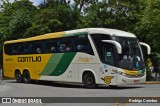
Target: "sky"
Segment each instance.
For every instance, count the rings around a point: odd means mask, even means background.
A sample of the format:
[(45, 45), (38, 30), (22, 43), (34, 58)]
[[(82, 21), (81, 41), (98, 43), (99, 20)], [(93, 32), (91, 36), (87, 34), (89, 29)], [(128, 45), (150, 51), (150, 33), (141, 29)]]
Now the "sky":
[[(43, 0), (31, 0), (29, 1), (34, 2), (32, 3), (36, 6), (40, 4)], [(10, 0), (8, 1), (13, 2), (15, 0)], [(73, 1), (74, 0), (70, 0), (72, 4)]]
[[(40, 4), (43, 0), (31, 0), (29, 1), (34, 2), (32, 3), (36, 6)], [(73, 0), (69, 0), (71, 1), (72, 4), (73, 2)]]
[[(32, 3), (36, 6), (40, 4), (43, 0), (31, 0), (29, 1), (34, 2)], [(15, 0), (10, 0), (8, 1), (13, 2)]]
[(30, 0), (32, 2), (34, 2), (32, 3), (36, 6), (38, 5), (43, 1), (41, 0)]
[[(29, 0), (34, 3), (32, 4), (36, 6), (37, 6), (44, 0)], [(11, 1), (11, 3), (15, 1), (13, 0), (9, 0), (10, 3)], [(73, 2), (73, 0), (69, 0), (71, 1), (72, 4)], [(0, 3), (1, 5), (1, 0)]]
[(29, 1), (34, 2), (32, 3), (36, 6), (40, 4), (43, 0), (31, 0)]
[[(37, 6), (44, 0), (29, 0), (34, 3), (32, 4), (36, 6)], [(13, 2), (15, 0), (10, 0), (8, 1)], [(72, 4), (73, 2), (73, 0), (69, 0), (71, 1)], [(103, 0), (98, 0), (101, 1)], [(110, 0), (106, 0), (108, 1)]]

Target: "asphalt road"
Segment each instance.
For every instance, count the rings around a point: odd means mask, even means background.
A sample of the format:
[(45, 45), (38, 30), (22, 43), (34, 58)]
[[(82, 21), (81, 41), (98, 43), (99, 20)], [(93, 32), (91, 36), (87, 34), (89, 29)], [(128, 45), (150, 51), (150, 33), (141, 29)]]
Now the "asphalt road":
[[(122, 86), (114, 89), (107, 86), (101, 86), (96, 89), (86, 89), (83, 85), (79, 84), (66, 84), (51, 82), (46, 82), (44, 81), (31, 83), (31, 84), (18, 83), (17, 84), (15, 80), (5, 80), (4, 82), (5, 84), (4, 85), (0, 85), (0, 97), (160, 97), (160, 84), (148, 84), (132, 85)], [(87, 104), (81, 103), (56, 103), (52, 104), (48, 103), (46, 104), (24, 104), (22, 105), (25, 106), (75, 106), (73, 105), (80, 106), (98, 106), (96, 105), (105, 106), (160, 106), (160, 104), (156, 103), (110, 103), (85, 103)], [(22, 104), (0, 104), (0, 106), (21, 106)]]

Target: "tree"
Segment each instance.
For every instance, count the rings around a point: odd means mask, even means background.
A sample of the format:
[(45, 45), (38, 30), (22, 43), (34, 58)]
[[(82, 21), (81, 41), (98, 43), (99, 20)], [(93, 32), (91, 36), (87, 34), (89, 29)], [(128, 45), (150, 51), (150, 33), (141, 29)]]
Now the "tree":
[(31, 26), (32, 20), (30, 14), (30, 12), (28, 10), (24, 9), (20, 9), (18, 10), (12, 14), (12, 18), (9, 24), (9, 28), (10, 34), (10, 36), (11, 34), (10, 39), (15, 39), (22, 38), (26, 32), (27, 29)]
[(1, 40), (7, 39), (9, 34), (9, 28), (8, 28), (10, 20), (11, 20), (11, 16), (13, 11), (11, 8), (11, 3), (10, 3), (7, 1), (1, 0), (2, 4), (1, 3), (1, 7), (0, 11), (1, 9), (0, 14), (0, 36)]
[(32, 2), (31, 2), (28, 0), (24, 0), (18, 1), (16, 0), (12, 3), (4, 1), (3, 2), (2, 6), (1, 7), (2, 12), (1, 13), (0, 17), (1, 21), (0, 27), (1, 27), (0, 29), (1, 37), (8, 40), (11, 39), (13, 39), (22, 38), (25, 33), (27, 29), (28, 28), (29, 28), (32, 22), (34, 13), (35, 12), (37, 8), (34, 6), (33, 6)]
[(35, 19), (36, 20), (32, 23), (32, 27), (30, 27), (27, 31), (27, 35), (36, 36), (34, 35), (39, 35), (47, 33), (55, 32), (60, 31), (69, 30), (78, 28), (79, 24), (80, 17), (80, 13), (76, 10), (75, 11), (69, 3), (69, 2), (64, 1), (60, 0), (43, 0), (45, 1), (41, 4), (39, 6), (38, 14), (36, 14)]
[(143, 4), (142, 0), (135, 0), (137, 1), (129, 0), (109, 0), (103, 0), (102, 2), (98, 2), (93, 0), (91, 4), (90, 2), (86, 3), (89, 5), (83, 7), (83, 16), (82, 14), (83, 20), (83, 25), (87, 27), (103, 27), (110, 28), (119, 29), (127, 31), (134, 32), (134, 27), (136, 23), (140, 20), (139, 13), (140, 15), (142, 10)]
[(153, 66), (155, 66), (155, 70), (153, 71), (156, 73), (155, 76), (156, 79), (159, 69), (156, 67), (159, 67), (159, 64), (157, 64), (157, 60), (158, 61), (160, 60), (159, 56), (160, 46), (159, 47), (160, 43), (159, 41), (160, 37), (160, 29), (159, 31), (160, 25), (160, 0), (149, 0), (145, 2), (146, 7), (143, 11), (141, 15), (140, 21), (136, 24), (135, 28), (134, 32), (135, 31), (138, 36), (138, 39), (139, 37), (140, 41), (147, 42), (151, 47), (152, 53), (151, 58), (153, 62)]
[[(3, 42), (7, 40), (18, 39), (24, 37), (25, 34), (27, 29), (30, 27), (33, 20), (33, 18), (34, 14), (37, 9), (29, 0), (24, 0), (18, 1), (16, 0), (12, 3), (9, 2), (9, 0), (1, 0), (0, 14), (0, 43), (1, 41), (0, 48), (0, 58), (2, 55)], [(0, 66), (2, 63), (2, 59), (0, 59)]]
[(153, 53), (154, 52), (159, 52), (160, 50), (160, 45), (159, 47), (160, 43), (159, 41), (160, 37), (160, 29), (159, 31), (160, 25), (160, 0), (148, 0), (146, 5), (147, 5), (143, 13), (143, 16), (135, 29), (137, 30), (137, 34), (140, 36), (138, 36), (142, 41), (147, 42), (151, 45)]

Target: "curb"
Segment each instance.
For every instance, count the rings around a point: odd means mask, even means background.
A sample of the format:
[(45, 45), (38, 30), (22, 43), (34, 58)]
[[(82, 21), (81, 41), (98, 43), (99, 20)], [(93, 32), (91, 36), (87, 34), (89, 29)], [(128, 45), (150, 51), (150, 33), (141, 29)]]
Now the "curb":
[(144, 82), (144, 84), (160, 84), (160, 81), (146, 81), (148, 82)]

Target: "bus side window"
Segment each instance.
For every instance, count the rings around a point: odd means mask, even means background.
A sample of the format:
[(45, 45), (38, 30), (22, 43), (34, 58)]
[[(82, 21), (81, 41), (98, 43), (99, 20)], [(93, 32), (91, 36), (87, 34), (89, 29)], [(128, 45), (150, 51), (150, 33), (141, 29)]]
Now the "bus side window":
[(98, 34), (91, 34), (92, 39), (94, 43), (95, 47), (97, 51), (101, 61), (103, 62), (104, 61), (103, 50), (103, 45), (102, 47), (103, 43), (102, 40), (111, 40), (111, 39), (110, 35), (104, 34), (100, 34), (96, 33)]
[(23, 54), (26, 54), (30, 53), (30, 45), (28, 44), (23, 44)]
[(16, 45), (12, 45), (12, 53), (13, 55), (18, 54), (18, 46)]
[(35, 42), (31, 44), (31, 50), (33, 54), (38, 54), (43, 53), (43, 43), (41, 42)]
[(111, 46), (106, 46), (102, 49), (104, 50), (104, 58), (105, 62), (113, 66), (115, 66), (116, 62), (115, 64), (115, 59), (113, 47)]
[(6, 44), (4, 47), (4, 51), (7, 55), (11, 55), (13, 53), (12, 46), (11, 44)]
[(11, 55), (12, 54), (17, 54), (17, 50), (13, 48), (12, 51)]
[(64, 44), (60, 44), (60, 52), (65, 52), (66, 50), (66, 45)]
[(20, 52), (21, 48), (22, 47), (18, 44), (6, 44), (5, 47), (5, 53), (9, 55), (16, 55), (20, 54), (21, 50)]
[(93, 55), (94, 54), (90, 43), (88, 38), (85, 34), (84, 36), (79, 36), (76, 38), (75, 39), (76, 52), (82, 52), (87, 53)]
[(23, 53), (23, 49), (24, 49), (22, 45), (20, 44), (18, 44), (18, 53), (16, 54), (22, 54)]
[(50, 51), (52, 53), (56, 52), (56, 47), (55, 46), (51, 46)]
[(37, 52), (36, 50), (37, 53), (42, 53), (42, 52), (41, 48), (37, 48)]
[(45, 42), (45, 47), (44, 52), (47, 53), (53, 53), (57, 52), (57, 50), (56, 45), (57, 47), (56, 41), (58, 40), (54, 39), (50, 39), (50, 40), (43, 41)]
[(73, 38), (71, 37), (66, 37), (64, 38), (63, 38), (58, 42), (57, 43), (59, 50), (59, 52), (73, 52)]

